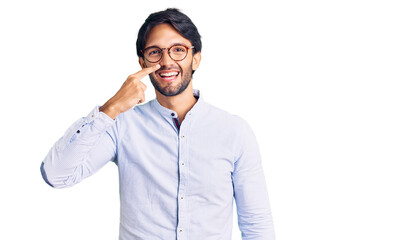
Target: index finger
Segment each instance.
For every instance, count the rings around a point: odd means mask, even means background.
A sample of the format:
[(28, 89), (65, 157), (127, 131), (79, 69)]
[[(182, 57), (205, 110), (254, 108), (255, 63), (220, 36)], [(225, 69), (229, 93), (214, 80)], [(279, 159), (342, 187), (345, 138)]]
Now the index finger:
[(134, 73), (138, 75), (142, 78), (155, 71), (159, 69), (160, 68), (160, 64), (156, 64), (156, 65), (149, 67), (144, 68), (136, 73)]

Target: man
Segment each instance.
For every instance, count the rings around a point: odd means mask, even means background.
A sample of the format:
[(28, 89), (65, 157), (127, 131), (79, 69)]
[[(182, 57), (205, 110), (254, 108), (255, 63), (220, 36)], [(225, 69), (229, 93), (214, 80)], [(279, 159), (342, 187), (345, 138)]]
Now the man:
[[(181, 239), (197, 240), (216, 239), (226, 240), (231, 239), (233, 198), (236, 200), (239, 225), (243, 239), (274, 240), (273, 225), (263, 170), (256, 140), (248, 124), (240, 118), (229, 114), (206, 103), (198, 90), (192, 88), (192, 74), (198, 69), (201, 59), (201, 41), (197, 28), (187, 16), (176, 9), (168, 9), (150, 15), (140, 29), (137, 41), (137, 52), (142, 70), (129, 76), (117, 93), (102, 106), (96, 106), (87, 117), (78, 119), (53, 146), (40, 167), (44, 180), (53, 187), (62, 188), (71, 186), (94, 173), (110, 161), (115, 162), (119, 169), (121, 210), (119, 239), (125, 240), (146, 239), (158, 240)], [(155, 89), (156, 98), (143, 105), (136, 105), (145, 101), (144, 92), (147, 86), (140, 80), (148, 74)]]

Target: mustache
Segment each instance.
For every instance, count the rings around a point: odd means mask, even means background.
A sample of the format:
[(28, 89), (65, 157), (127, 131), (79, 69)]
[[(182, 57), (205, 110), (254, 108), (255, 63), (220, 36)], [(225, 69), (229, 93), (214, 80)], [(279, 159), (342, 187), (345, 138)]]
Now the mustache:
[(155, 71), (155, 73), (160, 72), (158, 71), (169, 70), (176, 70), (180, 72), (182, 72), (182, 69), (179, 67), (175, 66), (171, 66), (167, 67), (168, 66), (162, 66), (161, 68)]

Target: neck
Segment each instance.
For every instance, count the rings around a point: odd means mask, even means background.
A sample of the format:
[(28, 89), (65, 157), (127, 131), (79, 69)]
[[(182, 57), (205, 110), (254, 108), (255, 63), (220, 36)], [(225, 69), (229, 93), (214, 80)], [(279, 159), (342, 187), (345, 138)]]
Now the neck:
[(162, 106), (174, 111), (177, 113), (178, 117), (180, 123), (184, 120), (185, 116), (189, 110), (193, 107), (197, 100), (193, 95), (193, 90), (191, 82), (188, 87), (181, 93), (175, 96), (165, 96), (160, 93), (156, 90), (156, 96), (158, 101)]

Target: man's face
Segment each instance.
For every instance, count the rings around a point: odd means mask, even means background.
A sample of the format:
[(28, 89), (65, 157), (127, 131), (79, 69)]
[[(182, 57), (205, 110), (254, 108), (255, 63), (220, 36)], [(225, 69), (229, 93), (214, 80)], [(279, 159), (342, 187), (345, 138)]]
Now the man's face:
[[(186, 58), (180, 61), (174, 61), (164, 49), (162, 59), (156, 63), (151, 63), (145, 59), (139, 57), (139, 62), (142, 68), (143, 66), (149, 67), (159, 63), (162, 67), (155, 72), (150, 74), (149, 76), (153, 85), (158, 92), (165, 96), (174, 96), (184, 91), (190, 84), (192, 77), (192, 70), (196, 70), (198, 68), (200, 61), (200, 51), (193, 56), (193, 50), (189, 49)], [(150, 31), (146, 42), (145, 49), (149, 47), (154, 46), (161, 48), (168, 48), (176, 44), (184, 45), (188, 47), (192, 46), (189, 40), (188, 40), (181, 35), (169, 24), (161, 24), (156, 26)], [(175, 76), (168, 76), (176, 73), (178, 74)]]

